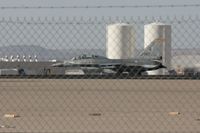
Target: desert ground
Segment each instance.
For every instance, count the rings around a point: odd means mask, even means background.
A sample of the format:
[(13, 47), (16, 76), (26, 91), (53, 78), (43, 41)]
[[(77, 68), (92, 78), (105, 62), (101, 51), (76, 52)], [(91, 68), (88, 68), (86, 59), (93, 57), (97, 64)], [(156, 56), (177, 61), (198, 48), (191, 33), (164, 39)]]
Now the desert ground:
[(200, 132), (200, 80), (164, 80), (110, 79), (0, 79), (0, 132), (46, 132), (81, 133), (134, 133), (138, 132), (143, 133), (167, 133)]

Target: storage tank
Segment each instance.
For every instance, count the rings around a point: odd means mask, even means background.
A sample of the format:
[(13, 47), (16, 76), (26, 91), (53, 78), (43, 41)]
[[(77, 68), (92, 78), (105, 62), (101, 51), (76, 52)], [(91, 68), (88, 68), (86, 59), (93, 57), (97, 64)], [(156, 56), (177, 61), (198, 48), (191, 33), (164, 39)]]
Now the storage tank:
[(153, 54), (157, 56), (162, 56), (162, 63), (168, 68), (166, 69), (155, 70), (153, 71), (148, 71), (148, 74), (151, 75), (164, 75), (168, 73), (167, 69), (170, 69), (171, 67), (171, 25), (163, 24), (165, 23), (156, 22), (154, 23), (148, 24), (144, 26), (144, 48), (145, 48), (149, 45), (154, 41), (155, 45), (153, 47)]
[(106, 52), (107, 58), (112, 59), (128, 59), (133, 57), (135, 53), (135, 33), (134, 26), (130, 24), (122, 23), (115, 23), (117, 24), (112, 24), (107, 26), (107, 35)]

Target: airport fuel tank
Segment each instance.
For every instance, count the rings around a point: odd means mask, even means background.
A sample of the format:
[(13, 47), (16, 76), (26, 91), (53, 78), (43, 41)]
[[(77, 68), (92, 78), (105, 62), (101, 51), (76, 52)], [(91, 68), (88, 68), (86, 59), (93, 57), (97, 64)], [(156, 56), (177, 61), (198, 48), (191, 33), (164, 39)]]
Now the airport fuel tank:
[(117, 24), (112, 24), (107, 26), (107, 35), (106, 52), (107, 58), (112, 59), (128, 59), (134, 57), (135, 51), (135, 32), (134, 25), (125, 23), (115, 23)]

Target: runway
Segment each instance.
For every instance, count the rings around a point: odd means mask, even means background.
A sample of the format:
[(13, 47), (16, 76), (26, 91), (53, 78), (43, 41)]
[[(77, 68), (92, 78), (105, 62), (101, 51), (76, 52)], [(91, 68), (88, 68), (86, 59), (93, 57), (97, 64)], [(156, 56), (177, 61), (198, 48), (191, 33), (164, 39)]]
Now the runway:
[[(0, 79), (0, 132), (53, 132), (86, 133), (134, 133), (138, 132), (143, 133), (159, 133), (168, 132), (184, 133), (200, 132), (200, 84), (199, 80), (168, 80), (122, 79)], [(19, 116), (15, 118), (5, 118), (4, 114), (15, 114)], [(171, 115), (170, 112), (179, 112), (179, 114)]]

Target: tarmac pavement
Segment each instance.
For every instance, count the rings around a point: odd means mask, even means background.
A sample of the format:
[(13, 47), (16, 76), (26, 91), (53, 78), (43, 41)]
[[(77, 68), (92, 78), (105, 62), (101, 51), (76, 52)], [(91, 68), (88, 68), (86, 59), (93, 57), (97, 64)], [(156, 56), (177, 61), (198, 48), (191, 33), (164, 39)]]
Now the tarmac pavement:
[(200, 80), (161, 80), (111, 79), (29, 79), (0, 79), (0, 132), (45, 132), (94, 133), (131, 133), (135, 132), (146, 133), (177, 132), (175, 133), (191, 132), (200, 132)]

